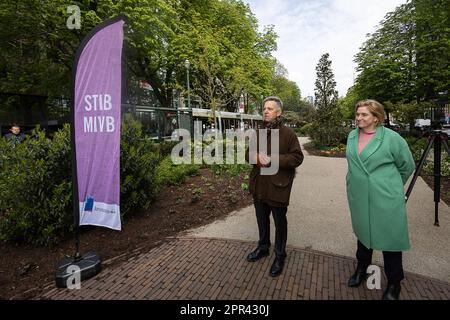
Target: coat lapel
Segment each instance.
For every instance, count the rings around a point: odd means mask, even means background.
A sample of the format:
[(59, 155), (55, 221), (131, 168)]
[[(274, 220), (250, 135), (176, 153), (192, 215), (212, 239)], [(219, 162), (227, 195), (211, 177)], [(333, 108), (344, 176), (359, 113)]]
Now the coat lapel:
[(384, 134), (384, 128), (385, 127), (382, 126), (378, 127), (374, 137), (370, 140), (362, 151), (359, 157), (363, 163), (379, 148), (383, 140)]
[(358, 167), (362, 170), (368, 175), (369, 174), (358, 154), (358, 144), (359, 130), (357, 127), (357, 129), (351, 132), (349, 136), (349, 151), (350, 155), (353, 160), (353, 162), (357, 164)]

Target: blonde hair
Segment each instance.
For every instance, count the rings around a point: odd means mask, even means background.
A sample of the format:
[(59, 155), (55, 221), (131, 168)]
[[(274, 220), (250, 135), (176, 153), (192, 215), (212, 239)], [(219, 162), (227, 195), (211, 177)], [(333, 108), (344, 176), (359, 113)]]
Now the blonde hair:
[(375, 100), (371, 99), (366, 99), (368, 100), (363, 100), (358, 102), (356, 105), (355, 110), (355, 114), (359, 107), (367, 107), (370, 113), (377, 118), (378, 121), (376, 125), (378, 126), (384, 123), (385, 117), (385, 113), (383, 105)]

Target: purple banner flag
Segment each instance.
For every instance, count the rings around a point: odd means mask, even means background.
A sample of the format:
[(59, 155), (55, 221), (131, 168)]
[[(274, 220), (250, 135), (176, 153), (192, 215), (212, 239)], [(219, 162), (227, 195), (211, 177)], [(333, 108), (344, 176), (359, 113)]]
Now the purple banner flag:
[(79, 210), (79, 225), (92, 225), (108, 227), (117, 230), (121, 230), (120, 211), (120, 140), (122, 75), (121, 66), (123, 39), (123, 19), (115, 19), (94, 29), (84, 40), (78, 51), (75, 66), (74, 111), (76, 163)]

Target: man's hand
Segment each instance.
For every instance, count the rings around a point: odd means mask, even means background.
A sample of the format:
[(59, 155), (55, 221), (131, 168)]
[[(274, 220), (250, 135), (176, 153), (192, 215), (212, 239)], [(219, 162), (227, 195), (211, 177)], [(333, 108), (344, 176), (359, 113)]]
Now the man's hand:
[(259, 153), (257, 154), (258, 160), (258, 164), (262, 167), (267, 167), (269, 166), (271, 161), (271, 157), (263, 153)]

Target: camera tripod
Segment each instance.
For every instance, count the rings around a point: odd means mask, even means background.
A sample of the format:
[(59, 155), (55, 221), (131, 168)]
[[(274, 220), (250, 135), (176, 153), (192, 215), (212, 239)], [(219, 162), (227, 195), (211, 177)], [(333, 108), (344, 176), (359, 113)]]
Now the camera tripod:
[(441, 167), (441, 142), (444, 146), (450, 157), (450, 148), (448, 142), (448, 138), (447, 134), (442, 131), (438, 126), (436, 129), (431, 130), (429, 135), (427, 147), (426, 148), (421, 156), (419, 163), (415, 171), (411, 182), (407, 190), (406, 195), (406, 201), (407, 201), (411, 193), (415, 183), (421, 171), (433, 144), (434, 152), (434, 168), (433, 172), (434, 178), (434, 191), (435, 213), (435, 220), (434, 225), (439, 227), (438, 208), (440, 200), (440, 189)]

